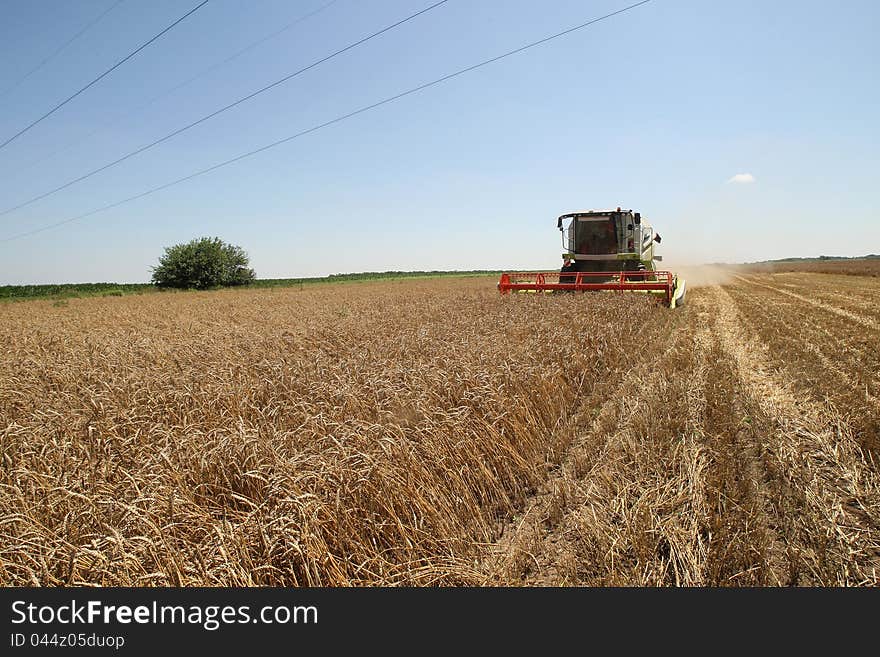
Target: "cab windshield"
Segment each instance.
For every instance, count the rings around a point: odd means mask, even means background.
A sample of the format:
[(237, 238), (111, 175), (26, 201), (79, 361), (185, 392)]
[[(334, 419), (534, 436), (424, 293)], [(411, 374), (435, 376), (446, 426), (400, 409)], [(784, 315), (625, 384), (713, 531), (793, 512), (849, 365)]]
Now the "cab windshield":
[(575, 239), (576, 253), (592, 255), (616, 254), (618, 250), (615, 222), (612, 217), (579, 217), (575, 223)]

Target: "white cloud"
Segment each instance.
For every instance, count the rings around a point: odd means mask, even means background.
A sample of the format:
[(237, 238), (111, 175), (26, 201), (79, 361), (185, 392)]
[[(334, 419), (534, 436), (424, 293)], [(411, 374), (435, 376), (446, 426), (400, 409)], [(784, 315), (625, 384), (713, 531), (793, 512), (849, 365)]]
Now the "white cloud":
[(755, 182), (755, 178), (752, 174), (748, 173), (738, 173), (732, 177), (727, 181), (728, 183), (745, 184), (750, 184)]

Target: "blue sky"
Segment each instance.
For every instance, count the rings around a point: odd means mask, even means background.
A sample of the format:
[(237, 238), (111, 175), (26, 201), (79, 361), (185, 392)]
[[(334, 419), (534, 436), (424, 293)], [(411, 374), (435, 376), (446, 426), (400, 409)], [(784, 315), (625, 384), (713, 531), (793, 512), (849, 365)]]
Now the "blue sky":
[[(509, 268), (558, 268), (561, 248), (554, 217), (576, 209), (621, 206), (641, 211), (661, 234), (665, 265), (880, 252), (878, 212), (880, 86), (878, 81), (880, 4), (868, 2), (654, 0), (644, 6), (162, 192), (29, 237), (0, 242), (0, 284), (103, 281), (146, 282), (164, 247), (207, 234), (244, 247), (259, 277), (287, 277), (370, 270)], [(433, 3), (429, 0), (338, 0), (306, 20), (170, 94), (170, 90), (285, 25), (328, 4), (328, 0), (211, 0), (207, 5), (50, 117), (0, 150), (0, 212), (77, 177)], [(451, 1), (171, 140), (62, 192), (0, 217), (0, 240), (99, 208), (339, 116), (438, 77), (630, 4), (622, 1)], [(0, 27), (0, 135), (1, 143), (199, 3), (195, 0), (125, 0), (40, 69), (18, 84), (23, 76), (116, 1), (3, 0)]]

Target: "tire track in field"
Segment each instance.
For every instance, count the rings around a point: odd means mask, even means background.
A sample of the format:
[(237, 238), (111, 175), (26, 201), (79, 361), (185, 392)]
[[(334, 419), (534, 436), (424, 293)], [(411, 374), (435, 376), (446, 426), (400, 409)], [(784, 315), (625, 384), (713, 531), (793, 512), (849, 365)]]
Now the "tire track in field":
[(796, 293), (776, 287), (764, 284), (742, 276), (734, 274), (735, 278), (748, 284), (757, 286), (771, 290), (775, 292), (789, 296), (814, 306), (833, 313), (859, 323), (868, 328), (875, 330), (880, 330), (880, 325), (868, 318), (830, 304), (824, 303)]
[(843, 420), (820, 405), (798, 398), (792, 382), (768, 370), (767, 346), (745, 333), (734, 301), (724, 289), (716, 287), (718, 337), (750, 398), (769, 424), (769, 430), (762, 438), (762, 456), (768, 471), (780, 486), (778, 515), (790, 521), (782, 530), (793, 569), (793, 583), (832, 585), (880, 585), (880, 483), (875, 472), (866, 467), (859, 455), (859, 447)]

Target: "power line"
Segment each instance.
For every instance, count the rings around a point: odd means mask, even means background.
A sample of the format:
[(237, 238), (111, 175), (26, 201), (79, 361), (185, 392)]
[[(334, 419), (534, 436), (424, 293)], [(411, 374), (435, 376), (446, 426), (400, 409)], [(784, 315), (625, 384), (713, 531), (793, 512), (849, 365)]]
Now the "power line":
[(115, 2), (60, 46), (54, 51), (26, 73), (13, 84), (0, 94), (0, 98), (3, 98), (56, 57), (86, 32), (103, 19), (109, 13), (125, 0), (117, 0)]
[(450, 0), (439, 0), (433, 4), (397, 22), (367, 36), (312, 63), (213, 112), (200, 118), (195, 121), (120, 157), (79, 177), (17, 205), (4, 210), (0, 213), (1, 217), (70, 187), (152, 148), (200, 124), (304, 73), (336, 57), (424, 14), (449, 1)]
[(145, 48), (158, 39), (192, 14), (209, 2), (209, 0), (203, 0), (201, 3), (189, 11), (174, 22), (105, 71), (86, 85), (24, 128), (5, 141), (0, 145), (0, 149), (3, 148), (74, 99)]
[(399, 93), (266, 145), (183, 177), (150, 189), (146, 191), (82, 214), (48, 225), (5, 238), (0, 241), (7, 242), (40, 233), (114, 208), (150, 195), (188, 181), (291, 141), (419, 92), (475, 70), (569, 34), (646, 4), (652, 0), (644, 0), (509, 51)]
[(222, 60), (202, 70), (195, 75), (167, 90), (155, 96), (145, 103), (134, 110), (119, 116), (85, 135), (69, 143), (65, 146), (49, 153), (15, 170), (19, 174), (47, 160), (100, 133), (105, 129), (117, 124), (123, 119), (143, 111), (158, 101), (191, 84), (197, 80), (227, 64), (269, 40), (275, 38), (299, 24), (322, 12), (338, 2), (340, 0), (331, 0), (318, 8), (300, 16), (288, 24), (253, 42)]

